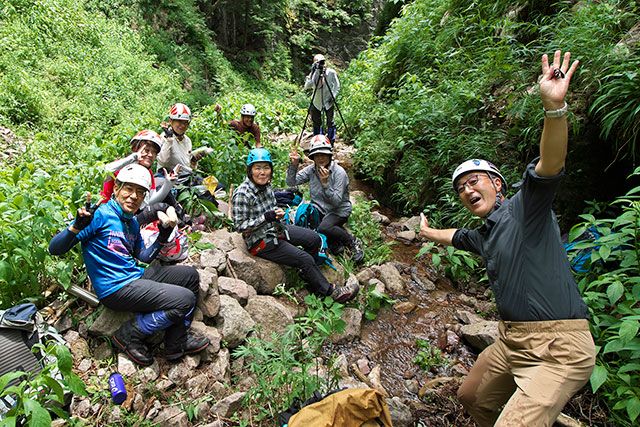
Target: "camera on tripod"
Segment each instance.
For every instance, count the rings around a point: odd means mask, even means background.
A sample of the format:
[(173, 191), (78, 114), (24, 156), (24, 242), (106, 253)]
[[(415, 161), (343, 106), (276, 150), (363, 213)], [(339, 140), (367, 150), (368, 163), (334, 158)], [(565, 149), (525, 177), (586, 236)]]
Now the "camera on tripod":
[(318, 70), (319, 70), (321, 74), (325, 64), (325, 59), (318, 61), (313, 64), (313, 71)]

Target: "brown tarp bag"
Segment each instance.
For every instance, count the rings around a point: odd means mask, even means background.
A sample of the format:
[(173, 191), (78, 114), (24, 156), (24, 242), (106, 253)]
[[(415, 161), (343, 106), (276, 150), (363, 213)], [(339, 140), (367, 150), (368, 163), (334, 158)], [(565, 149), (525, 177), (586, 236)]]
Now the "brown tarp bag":
[(304, 407), (289, 419), (288, 427), (372, 427), (377, 426), (392, 427), (390, 412), (381, 393), (373, 389), (347, 389), (330, 395), (318, 402)]

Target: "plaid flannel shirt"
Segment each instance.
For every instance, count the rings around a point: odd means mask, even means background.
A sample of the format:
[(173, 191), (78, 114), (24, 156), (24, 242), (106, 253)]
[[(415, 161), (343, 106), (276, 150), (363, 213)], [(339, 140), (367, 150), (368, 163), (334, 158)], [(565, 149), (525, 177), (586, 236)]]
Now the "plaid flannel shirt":
[(264, 212), (276, 209), (276, 199), (273, 190), (269, 184), (263, 189), (259, 189), (248, 177), (243, 182), (235, 191), (233, 195), (233, 203), (232, 212), (235, 229), (242, 234), (249, 249), (259, 241), (265, 239), (272, 239), (277, 238), (277, 234), (274, 224), (265, 221)]

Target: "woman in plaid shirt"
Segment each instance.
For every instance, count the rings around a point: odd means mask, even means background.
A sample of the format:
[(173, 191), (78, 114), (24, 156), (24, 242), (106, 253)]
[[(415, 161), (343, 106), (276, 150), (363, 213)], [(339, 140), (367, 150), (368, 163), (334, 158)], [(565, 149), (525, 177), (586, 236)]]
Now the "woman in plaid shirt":
[(329, 283), (316, 264), (314, 255), (318, 253), (321, 243), (320, 236), (312, 230), (292, 225), (285, 225), (280, 222), (284, 215), (284, 211), (277, 207), (274, 193), (270, 185), (273, 172), (273, 163), (269, 151), (263, 148), (255, 148), (250, 151), (247, 160), (247, 177), (233, 194), (233, 219), (236, 230), (241, 232), (251, 254), (279, 264), (297, 268), (310, 291), (318, 295), (331, 296), (334, 300), (343, 303), (352, 299), (357, 295), (359, 288), (357, 280), (351, 280), (343, 287), (338, 287)]

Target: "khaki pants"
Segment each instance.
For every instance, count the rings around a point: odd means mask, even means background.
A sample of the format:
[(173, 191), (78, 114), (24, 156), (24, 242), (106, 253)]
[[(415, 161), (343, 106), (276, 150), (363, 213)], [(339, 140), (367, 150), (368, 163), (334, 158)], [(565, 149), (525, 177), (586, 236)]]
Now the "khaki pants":
[(532, 322), (499, 322), (499, 339), (482, 352), (458, 391), (458, 397), (466, 409), (480, 426), (551, 426), (569, 399), (588, 381), (595, 363), (595, 347), (586, 319)]

